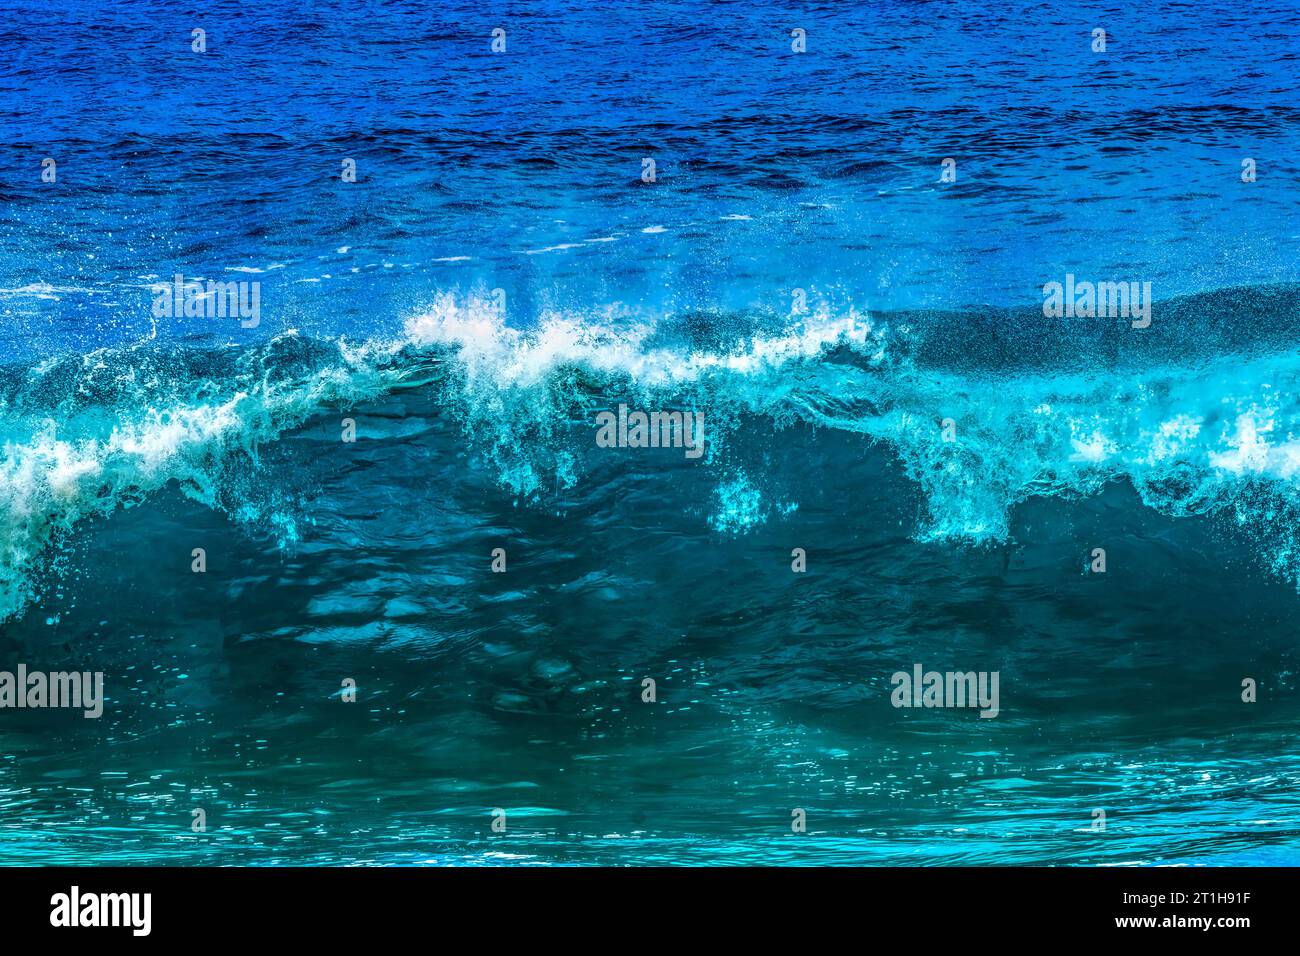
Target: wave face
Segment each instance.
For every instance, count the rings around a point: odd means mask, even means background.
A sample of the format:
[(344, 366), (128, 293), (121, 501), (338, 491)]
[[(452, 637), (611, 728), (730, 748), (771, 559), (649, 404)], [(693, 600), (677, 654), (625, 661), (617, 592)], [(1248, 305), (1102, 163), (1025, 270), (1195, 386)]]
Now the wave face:
[[(190, 713), (169, 744), (204, 753), (149, 784), (145, 834), (119, 858), (418, 862), (422, 860), (984, 862), (1018, 859), (1093, 863), (1165, 860), (1172, 840), (1198, 860), (1237, 858), (1234, 814), (1293, 781), (1291, 760), (1271, 751), (1292, 712), (1283, 703), (1262, 735), (1222, 686), (1222, 672), (1271, 675), (1287, 693), (1295, 650), (1279, 625), (1295, 600), (1296, 360), (1257, 340), (1198, 364), (1118, 356), (1095, 334), (1064, 359), (982, 367), (976, 355), (986, 316), (701, 314), (641, 322), (602, 312), (548, 315), (526, 332), (506, 326), (492, 302), (446, 295), (406, 320), (402, 336), (362, 343), (284, 336), (254, 347), (211, 350), (152, 344), (7, 370), (3, 497), (6, 640), (15, 652), (94, 662), (132, 690), (112, 700), (105, 733), (143, 740), (159, 705)], [(1006, 710), (995, 722), (936, 710), (902, 721), (888, 704), (890, 675), (914, 662), (1000, 671)], [(674, 448), (600, 448), (595, 416), (618, 405), (702, 411), (706, 452), (696, 461)], [(1088, 842), (1089, 815), (1057, 832), (1082, 792), (1107, 805), (1133, 806), (1173, 822), (1109, 849)], [(217, 846), (157, 847), (181, 785), (233, 816)], [(1226, 727), (1251, 727), (1251, 742), (1185, 763), (1152, 750), (1151, 736)], [(241, 805), (220, 779), (243, 763), (268, 770), (291, 751), (308, 766), (272, 797)], [(816, 851), (773, 839), (774, 785), (827, 814)], [(373, 786), (393, 794), (396, 835), (339, 833), (327, 817), (360, 814)], [(1169, 305), (1192, 314), (1268, 301), (1292, 316), (1300, 289), (1241, 289)], [(520, 842), (490, 847), (475, 801), (506, 802), (523, 805)], [(368, 707), (340, 717), (343, 678), (357, 680)], [(33, 859), (67, 859), (68, 844), (45, 837), (25, 848)], [(269, 845), (262, 831), (271, 817), (307, 849)], [(661, 711), (638, 712), (644, 678), (661, 683)], [(309, 808), (320, 786), (337, 787), (342, 809)], [(718, 791), (711, 761), (727, 761), (739, 790)], [(362, 742), (377, 733), (392, 765), (374, 766)], [(105, 768), (93, 791), (111, 792), (131, 778)], [(1198, 588), (1172, 605), (1157, 596), (1192, 579)], [(1107, 548), (1107, 575), (1088, 573), (1094, 545)], [(1220, 635), (1249, 629), (1263, 636), (1246, 646)], [(792, 549), (806, 550), (809, 572), (791, 572)], [(193, 548), (204, 548), (208, 570), (193, 573)], [(492, 573), (494, 549), (505, 549), (506, 573)], [(683, 780), (661, 780), (668, 758)]]
[[(11, 3), (0, 29), (0, 182), (0, 669), (103, 672), (104, 715), (0, 706), (0, 830), (8, 863), (425, 864), (1293, 864), (1300, 861), (1295, 615), (1300, 597), (1300, 299), (1293, 158), (1300, 152), (1300, 83), (1290, 2), (1099, 12), (1089, 6), (867, 4), (789, 13), (732, 5), (544, 2), (500, 12), (465, 3), (369, 6), (365, 22), (279, 1), (210, 4), (205, 21), (131, 0), (103, 9), (75, 0), (55, 7)], [(894, 674), (997, 672), (1000, 711), (894, 706)], [(1046, 314), (1047, 285), (1136, 282), (1152, 320)], [(621, 409), (702, 421), (703, 449), (633, 446), (601, 423)], [(257, 315), (211, 315), (212, 281), (258, 291)], [(199, 283), (191, 312), (155, 286)], [(1088, 48), (1097, 25), (1110, 37), (1104, 56)]]
[[(297, 485), (292, 474), (266, 474), (259, 448), (334, 427), (343, 409), (400, 398), (449, 428), (489, 485), (519, 505), (564, 511), (612, 469), (636, 477), (681, 465), (667, 448), (603, 448), (596, 438), (600, 412), (614, 408), (687, 409), (707, 424), (706, 457), (692, 469), (712, 493), (697, 508), (704, 525), (744, 533), (776, 512), (790, 514), (808, 492), (801, 459), (782, 459), (781, 446), (806, 434), (823, 436), (851, 468), (864, 458), (883, 458), (914, 486), (918, 511), (907, 532), (914, 541), (997, 546), (1010, 542), (1012, 508), (1031, 499), (1095, 497), (1109, 482), (1127, 485), (1152, 510), (1171, 517), (1229, 515), (1265, 567), (1300, 585), (1288, 523), (1300, 458), (1295, 356), (1270, 349), (1282, 323), (1269, 320), (1263, 342), (1247, 338), (1230, 357), (1217, 349), (1199, 364), (1186, 354), (1153, 364), (1150, 344), (1134, 355), (1118, 355), (1116, 338), (1085, 329), (1066, 359), (1006, 362), (1017, 343), (1004, 334), (987, 367), (978, 358), (986, 316), (924, 315), (700, 315), (639, 322), (602, 310), (582, 316), (546, 314), (528, 331), (508, 327), (493, 302), (443, 294), (426, 310), (407, 318), (402, 336), (365, 342), (315, 341), (291, 333), (251, 348), (196, 349), (179, 346), (115, 348), (8, 369), (0, 396), (8, 418), (0, 494), (5, 538), (0, 615), (14, 617), (35, 597), (47, 552), (86, 522), (141, 503), (168, 487), (243, 524), (273, 530), (281, 549), (298, 542), (305, 498), (252, 488)], [(1300, 286), (1229, 290), (1172, 303), (1162, 313), (1203, 315), (1265, 302), (1289, 323), (1300, 316)], [(1003, 329), (1049, 321), (1019, 314), (1000, 321)], [(362, 438), (389, 438), (385, 425), (376, 434), (361, 426)]]

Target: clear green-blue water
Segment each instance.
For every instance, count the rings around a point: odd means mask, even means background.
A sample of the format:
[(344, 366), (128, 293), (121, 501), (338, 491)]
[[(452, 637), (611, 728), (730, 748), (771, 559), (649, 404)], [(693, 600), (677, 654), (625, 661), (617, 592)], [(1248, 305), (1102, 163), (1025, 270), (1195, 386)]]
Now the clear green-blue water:
[[(844, 3), (790, 9), (744, 3), (212, 3), (194, 11), (162, 3), (0, 3), (0, 667), (104, 673), (105, 713), (0, 707), (0, 861), (9, 864), (1294, 864), (1300, 852), (1296, 615), (1300, 610), (1300, 217), (1300, 11), (1295, 4)], [(706, 452), (598, 447), (595, 415), (618, 406), (702, 412)], [(1000, 712), (891, 706), (892, 674), (914, 667), (1000, 674)], [(1067, 277), (1152, 284), (1152, 320), (1044, 316), (1044, 285)], [(153, 284), (174, 277), (259, 283), (258, 320), (155, 314)]]

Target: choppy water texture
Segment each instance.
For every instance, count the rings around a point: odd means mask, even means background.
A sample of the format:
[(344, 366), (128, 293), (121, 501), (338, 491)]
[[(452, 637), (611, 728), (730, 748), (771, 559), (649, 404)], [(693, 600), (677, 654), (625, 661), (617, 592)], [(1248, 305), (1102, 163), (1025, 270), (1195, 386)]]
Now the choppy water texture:
[[(0, 25), (0, 668), (104, 671), (109, 700), (99, 721), (62, 711), (0, 710), (0, 859), (7, 863), (375, 863), (1290, 864), (1300, 848), (1295, 627), (1300, 601), (1300, 227), (1293, 158), (1300, 153), (1300, 13), (1294, 4), (825, 4), (793, 11), (734, 4), (213, 4), (205, 13), (143, 3), (2, 3)], [(708, 451), (697, 461), (679, 451), (597, 448), (595, 413), (619, 406), (703, 410)], [(153, 316), (151, 283), (174, 276), (260, 282), (260, 322)], [(1152, 283), (1154, 321), (1043, 317), (1041, 287), (1066, 277)], [(999, 672), (1001, 713), (891, 707), (891, 674), (926, 669)]]

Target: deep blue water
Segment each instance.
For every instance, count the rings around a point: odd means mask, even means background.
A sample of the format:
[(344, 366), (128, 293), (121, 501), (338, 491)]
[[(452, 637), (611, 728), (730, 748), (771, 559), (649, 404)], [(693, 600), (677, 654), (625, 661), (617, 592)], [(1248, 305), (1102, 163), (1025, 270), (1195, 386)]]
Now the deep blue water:
[[(1296, 616), (1300, 609), (1300, 188), (1300, 3), (844, 3), (785, 8), (739, 3), (30, 3), (0, 0), (0, 667), (104, 672), (105, 714), (0, 708), (0, 860), (7, 863), (1295, 864), (1300, 854)], [(706, 452), (598, 447), (596, 413), (622, 405), (703, 413)], [(1001, 712), (891, 706), (891, 675), (914, 668), (999, 673)], [(1150, 283), (1151, 319), (1044, 315), (1044, 285), (1067, 280)], [(154, 283), (186, 280), (257, 283), (257, 320), (156, 314)]]

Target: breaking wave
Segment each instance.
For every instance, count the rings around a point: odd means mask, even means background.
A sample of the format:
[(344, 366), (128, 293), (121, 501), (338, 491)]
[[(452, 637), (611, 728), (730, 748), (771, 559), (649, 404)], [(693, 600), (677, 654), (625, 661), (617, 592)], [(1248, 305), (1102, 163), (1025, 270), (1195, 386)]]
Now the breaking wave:
[[(1285, 340), (1300, 317), (1296, 288), (1274, 287), (1205, 294), (1158, 306), (1150, 337), (1093, 319), (1055, 325), (1032, 310), (1005, 314), (861, 314), (824, 308), (799, 316), (741, 313), (644, 317), (613, 308), (582, 314), (545, 314), (527, 329), (509, 326), (492, 303), (472, 295), (441, 294), (389, 340), (317, 340), (291, 333), (248, 347), (202, 348), (156, 341), (0, 369), (3, 451), (0, 461), (0, 621), (20, 614), (40, 592), (53, 556), (83, 522), (143, 503), (168, 484), (234, 520), (270, 527), (287, 548), (298, 538), (301, 506), (259, 451), (339, 411), (356, 418), (358, 440), (366, 441), (365, 404), (399, 391), (416, 389), (436, 415), (448, 417), (477, 463), (524, 505), (583, 494), (612, 467), (593, 442), (595, 412), (623, 401), (645, 408), (691, 408), (705, 415), (706, 455), (698, 462), (716, 491), (708, 524), (728, 535), (798, 507), (798, 487), (820, 477), (780, 453), (786, 428), (808, 426), (835, 442), (837, 467), (850, 470), (866, 456), (886, 453), (918, 488), (922, 505), (910, 534), (921, 542), (985, 545), (1007, 540), (1011, 509), (1032, 496), (1080, 497), (1097, 493), (1107, 482), (1128, 482), (1149, 507), (1171, 516), (1211, 514), (1226, 518), (1253, 541), (1263, 567), (1300, 582), (1300, 362)], [(656, 468), (666, 461), (648, 450), (617, 459), (618, 469)], [(1252, 334), (1231, 318), (1254, 309)], [(1195, 336), (1179, 317), (1198, 316)]]

